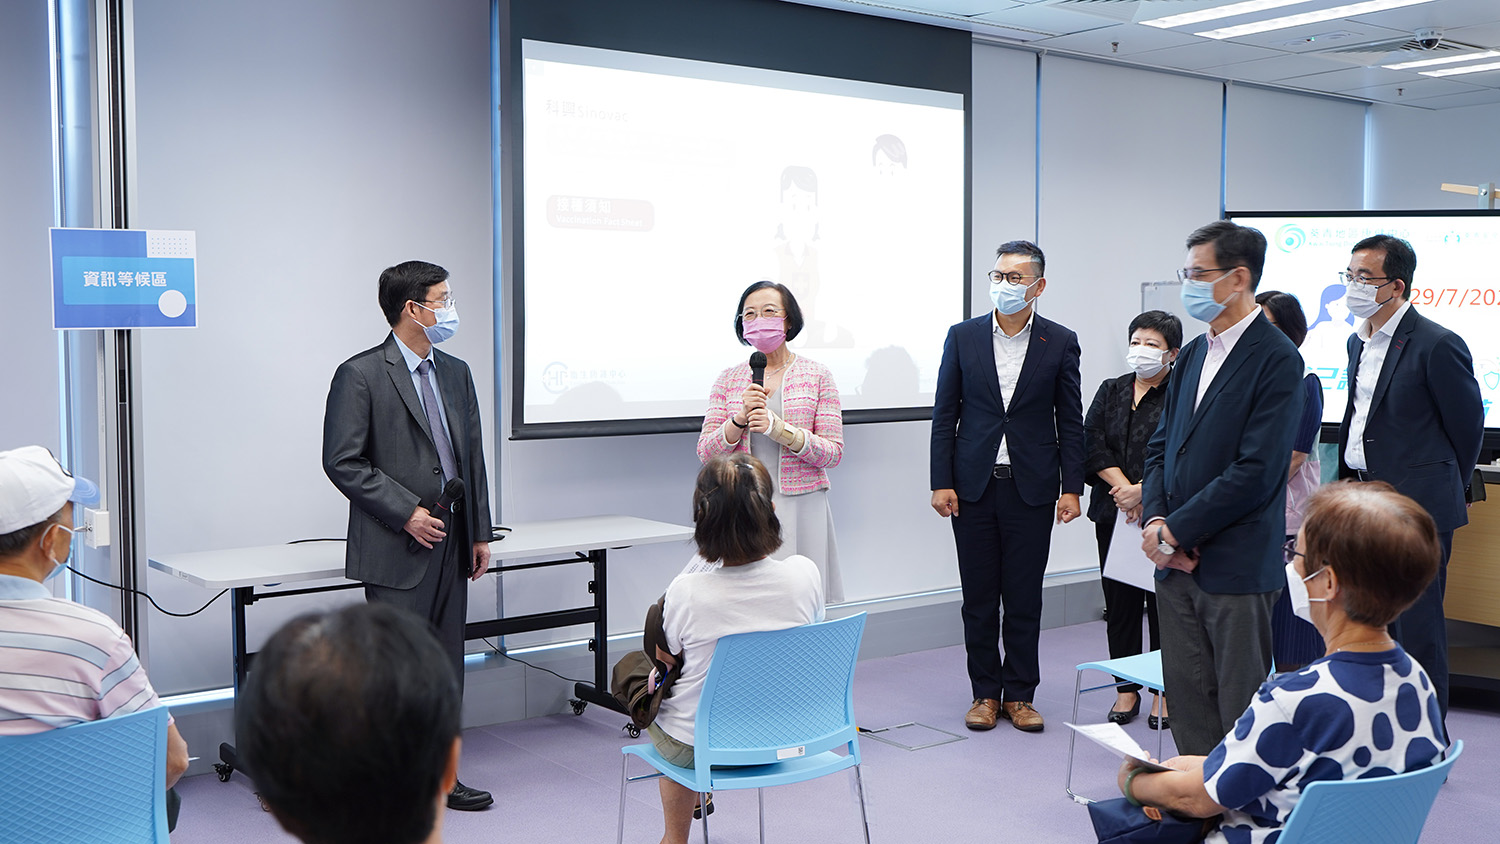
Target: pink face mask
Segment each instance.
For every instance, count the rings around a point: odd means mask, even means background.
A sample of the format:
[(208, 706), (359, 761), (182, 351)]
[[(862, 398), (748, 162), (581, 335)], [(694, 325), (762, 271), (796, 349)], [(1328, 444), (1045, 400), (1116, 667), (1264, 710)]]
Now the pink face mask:
[(758, 350), (768, 354), (783, 345), (786, 339), (785, 335), (784, 318), (759, 317), (743, 323), (743, 338)]

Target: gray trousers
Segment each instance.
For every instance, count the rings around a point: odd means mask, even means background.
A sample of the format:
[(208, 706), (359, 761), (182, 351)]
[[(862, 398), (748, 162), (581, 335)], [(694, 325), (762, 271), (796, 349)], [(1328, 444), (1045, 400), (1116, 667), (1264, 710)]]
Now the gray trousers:
[(366, 601), (387, 603), (403, 608), (428, 621), (434, 634), (448, 655), (456, 675), (460, 696), (464, 688), (465, 627), (467, 613), (468, 573), (472, 560), (472, 544), (464, 538), (469, 536), (460, 516), (457, 525), (451, 526), (448, 537), (429, 554), (428, 568), (420, 582), (414, 588), (403, 590), (365, 583)]
[(1267, 677), (1272, 664), (1271, 610), (1280, 591), (1246, 594), (1214, 594), (1203, 591), (1190, 574), (1173, 570), (1157, 585), (1156, 594), (1159, 617), (1164, 683), (1174, 741), (1180, 755), (1206, 755), (1227, 735)]

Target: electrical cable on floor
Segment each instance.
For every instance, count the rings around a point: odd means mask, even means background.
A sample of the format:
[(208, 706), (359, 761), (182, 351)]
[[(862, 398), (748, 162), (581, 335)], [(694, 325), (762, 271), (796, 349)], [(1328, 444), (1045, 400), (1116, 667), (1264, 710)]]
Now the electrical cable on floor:
[(590, 681), (584, 681), (566, 677), (554, 671), (538, 666), (526, 661), (510, 655), (499, 648), (499, 646), (486, 637), (481, 639), (489, 646), (495, 654), (512, 661), (514, 661), (536, 670), (545, 672), (568, 682), (578, 684), (582, 683), (586, 684)]

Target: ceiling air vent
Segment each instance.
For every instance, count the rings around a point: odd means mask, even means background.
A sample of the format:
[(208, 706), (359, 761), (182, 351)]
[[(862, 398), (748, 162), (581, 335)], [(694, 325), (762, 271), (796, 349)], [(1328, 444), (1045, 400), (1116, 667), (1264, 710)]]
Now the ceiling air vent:
[(1322, 56), (1360, 66), (1376, 66), (1428, 58), (1457, 57), (1465, 54), (1486, 52), (1486, 48), (1455, 41), (1442, 40), (1438, 45), (1430, 49), (1424, 49), (1415, 38), (1404, 37), (1369, 43), (1336, 47), (1317, 52)]

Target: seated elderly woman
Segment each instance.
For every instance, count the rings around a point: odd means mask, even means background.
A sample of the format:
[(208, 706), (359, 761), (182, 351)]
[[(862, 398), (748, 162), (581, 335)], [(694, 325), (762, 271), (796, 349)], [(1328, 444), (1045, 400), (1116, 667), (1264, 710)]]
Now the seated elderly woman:
[(1120, 789), (1131, 802), (1189, 817), (1224, 816), (1207, 842), (1273, 842), (1287, 821), (1305, 787), (1319, 780), (1346, 780), (1390, 775), (1424, 768), (1440, 760), (1447, 744), (1433, 686), (1426, 672), (1387, 633), (1386, 626), (1418, 597), (1437, 572), (1441, 552), (1433, 520), (1419, 505), (1382, 482), (1343, 482), (1323, 487), (1311, 497), (1298, 535), (1286, 544), (1288, 587), (1294, 612), (1312, 622), (1326, 643), (1326, 655), (1297, 671), (1279, 675), (1262, 686), (1231, 732), (1208, 756), (1179, 756), (1164, 763), (1174, 771), (1149, 773), (1128, 759), (1119, 772)]
[[(716, 570), (679, 575), (666, 590), (663, 624), (669, 649), (682, 657), (679, 676), (648, 729), (655, 746), (670, 764), (692, 768), (696, 710), (718, 638), (729, 634), (783, 629), (824, 620), (822, 577), (811, 559), (797, 555), (779, 561), (768, 556), (780, 547), (780, 524), (772, 506), (772, 482), (766, 467), (753, 456), (743, 452), (709, 459), (698, 475), (693, 501), (696, 545), (702, 559), (723, 563)], [(659, 782), (665, 825), (664, 844), (685, 844), (689, 835), (696, 795), (665, 776)], [(669, 664), (673, 660), (658, 649), (658, 657)]]

